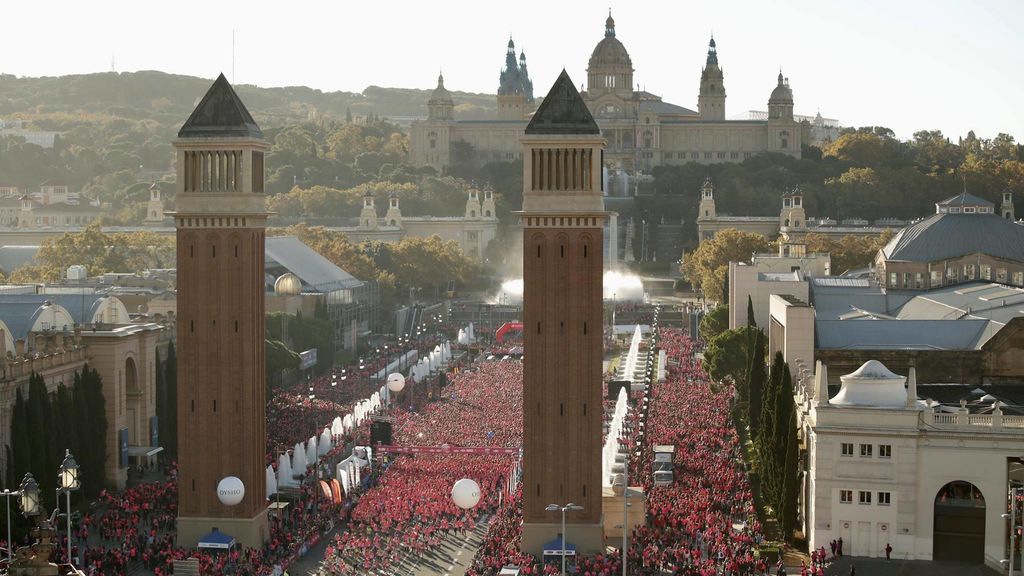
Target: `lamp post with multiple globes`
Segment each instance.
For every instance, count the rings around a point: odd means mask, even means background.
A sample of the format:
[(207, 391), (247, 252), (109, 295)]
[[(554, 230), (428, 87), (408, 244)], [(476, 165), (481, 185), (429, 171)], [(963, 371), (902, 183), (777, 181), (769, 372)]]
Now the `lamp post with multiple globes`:
[[(26, 473), (17, 491), (4, 490), (3, 495), (8, 498), (16, 496), (23, 515), (27, 518), (34, 519), (36, 526), (32, 529), (33, 544), (18, 549), (17, 557), (11, 556), (7, 573), (12, 576), (50, 576), (62, 573), (78, 575), (83, 574), (73, 567), (72, 556), (70, 492), (80, 490), (79, 466), (68, 450), (58, 471), (57, 504), (51, 515), (47, 518), (40, 499), (40, 488), (31, 473)], [(55, 547), (56, 532), (54, 525), (59, 509), (59, 497), (61, 493), (65, 495), (67, 506), (66, 520), (67, 524), (67, 566), (65, 571), (48, 561)], [(11, 543), (9, 511), (8, 505), (8, 542)]]

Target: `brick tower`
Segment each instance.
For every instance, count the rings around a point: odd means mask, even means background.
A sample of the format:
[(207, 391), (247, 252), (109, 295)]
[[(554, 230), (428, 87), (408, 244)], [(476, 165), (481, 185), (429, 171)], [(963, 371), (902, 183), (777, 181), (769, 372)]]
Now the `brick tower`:
[(602, 326), (603, 224), (606, 217), (602, 196), (602, 151), (605, 143), (600, 130), (564, 69), (530, 122), (522, 140), (524, 148), (524, 197), (521, 215), (524, 247), (524, 327), (523, 550), (539, 556), (544, 544), (556, 538), (561, 531), (561, 513), (545, 511), (546, 506), (573, 503), (584, 509), (566, 514), (568, 540), (580, 553), (602, 552), (602, 490), (601, 467), (602, 421)]
[[(179, 501), (177, 528), (178, 545), (190, 547), (215, 528), (249, 547), (261, 545), (268, 537), (265, 476), (264, 260), (266, 211), (264, 193), (264, 154), (268, 147), (258, 126), (222, 74), (214, 83), (179, 132), (173, 144), (176, 151), (177, 177), (176, 211), (172, 213), (177, 230), (178, 461)], [(240, 477), (246, 490), (242, 502), (230, 508), (221, 504), (217, 492), (218, 481), (227, 476)]]

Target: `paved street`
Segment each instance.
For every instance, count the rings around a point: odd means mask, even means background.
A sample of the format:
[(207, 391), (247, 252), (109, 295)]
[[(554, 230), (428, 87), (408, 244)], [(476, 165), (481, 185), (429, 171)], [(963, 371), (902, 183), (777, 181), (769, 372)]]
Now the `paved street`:
[[(945, 562), (910, 561), (894, 559), (890, 561), (876, 558), (856, 558), (844, 557), (832, 564), (826, 571), (826, 576), (849, 576), (851, 563), (856, 566), (856, 576), (995, 576), (998, 572), (983, 565), (973, 565)], [(788, 573), (799, 575), (799, 569)]]
[[(394, 572), (394, 576), (463, 576), (468, 568), (469, 564), (483, 540), (489, 522), (481, 522), (476, 529), (463, 536), (456, 534), (449, 535), (438, 548), (412, 561), (408, 561), (399, 565), (399, 569)], [(318, 570), (332, 533), (313, 548), (298, 562), (289, 569), (290, 576), (319, 576)]]

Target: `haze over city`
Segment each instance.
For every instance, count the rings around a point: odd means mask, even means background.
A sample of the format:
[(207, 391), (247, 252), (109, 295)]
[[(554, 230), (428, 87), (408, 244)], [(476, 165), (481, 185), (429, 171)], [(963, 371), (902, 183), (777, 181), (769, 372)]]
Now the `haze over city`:
[[(84, 3), (61, 0), (47, 5), (62, 17), (45, 22), (47, 42), (40, 42), (38, 6), (30, 2), (5, 3), (5, 33), (7, 46), (33, 46), (0, 59), (0, 72), (29, 77), (110, 71), (112, 57), (117, 71), (156, 70), (212, 78), (223, 70), (234, 83), (267, 86), (305, 85), (323, 90), (360, 92), (369, 85), (430, 89), (440, 69), (450, 90), (494, 93), (508, 35), (526, 52), (531, 72), (539, 87), (549, 85), (563, 66), (579, 84), (591, 50), (601, 36), (608, 5), (594, 2), (396, 2), (383, 9), (375, 2), (252, 2), (243, 9), (232, 3), (178, 2), (173, 9), (158, 3), (121, 1)], [(699, 75), (712, 32), (716, 38), (728, 93), (730, 118), (764, 108), (780, 66), (793, 85), (797, 113), (839, 119), (844, 126), (883, 125), (907, 139), (917, 130), (939, 129), (954, 140), (971, 130), (988, 139), (1003, 131), (1020, 139), (1024, 133), (1022, 58), (1024, 38), (1014, 27), (1024, 19), (1024, 3), (1011, 0), (818, 2), (814, 1), (610, 3), (620, 37), (632, 56), (637, 84), (667, 101), (695, 109)], [(235, 65), (232, 79), (231, 29), (235, 29)]]
[(704, 2), (296, 2), (22, 2), (5, 7), (0, 82), (0, 489), (8, 508), (0, 518), (0, 576), (856, 576), (1020, 576), (1024, 506), (1024, 220), (1024, 122), (1021, 110), (1024, 1)]

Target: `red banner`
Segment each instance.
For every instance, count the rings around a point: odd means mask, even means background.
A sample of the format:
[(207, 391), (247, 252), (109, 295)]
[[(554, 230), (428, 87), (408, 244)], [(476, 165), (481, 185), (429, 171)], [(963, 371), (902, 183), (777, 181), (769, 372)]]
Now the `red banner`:
[(444, 445), (438, 446), (402, 446), (380, 445), (374, 448), (375, 452), (397, 454), (471, 454), (494, 455), (516, 455), (520, 453), (520, 448), (490, 447), (464, 447)]

